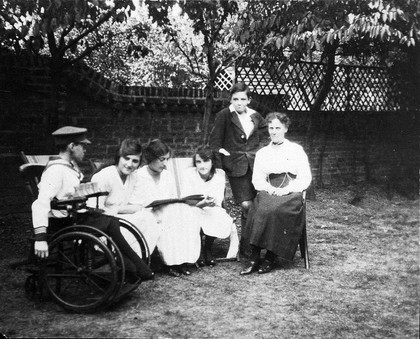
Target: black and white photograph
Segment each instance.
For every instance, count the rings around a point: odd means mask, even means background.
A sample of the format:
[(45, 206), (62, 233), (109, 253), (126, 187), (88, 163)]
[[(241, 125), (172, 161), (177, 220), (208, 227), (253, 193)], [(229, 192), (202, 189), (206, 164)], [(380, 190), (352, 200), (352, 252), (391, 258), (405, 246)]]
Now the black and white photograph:
[(335, 338), (419, 339), (420, 123), (420, 1), (413, 0), (0, 0), (0, 338), (192, 338), (243, 339)]

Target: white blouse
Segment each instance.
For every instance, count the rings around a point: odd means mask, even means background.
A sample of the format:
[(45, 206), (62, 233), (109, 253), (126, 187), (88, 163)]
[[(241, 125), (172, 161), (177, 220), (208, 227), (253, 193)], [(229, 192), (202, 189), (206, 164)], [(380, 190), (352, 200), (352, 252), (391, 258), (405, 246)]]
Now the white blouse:
[[(117, 214), (120, 207), (127, 205), (136, 185), (137, 176), (134, 172), (127, 176), (125, 182), (123, 182), (118, 172), (117, 167), (113, 165), (105, 168), (92, 176), (91, 181), (98, 183), (99, 190), (109, 192), (109, 195), (100, 197), (99, 200), (99, 207), (105, 210), (107, 214), (112, 215)], [(89, 201), (89, 205), (93, 205), (91, 204), (92, 197)], [(96, 205), (96, 197), (94, 199)]]
[(215, 198), (215, 202), (216, 206), (221, 206), (223, 199), (224, 201), (225, 185), (225, 172), (221, 169), (217, 169), (212, 179), (208, 181), (203, 181), (195, 167), (186, 168), (185, 177), (189, 179), (182, 183), (182, 196), (185, 196), (195, 194), (201, 194)]
[(159, 180), (156, 182), (153, 178), (148, 171), (148, 166), (144, 166), (136, 171), (136, 186), (130, 198), (130, 203), (135, 204), (139, 204), (143, 206), (146, 206), (155, 200), (174, 198), (177, 198), (176, 187), (175, 181), (172, 176), (167, 170), (163, 170), (160, 175)]
[(254, 165), (252, 181), (256, 190), (261, 191), (273, 192), (275, 188), (268, 182), (268, 176), (273, 173), (278, 174), (288, 172), (296, 175), (296, 178), (291, 181), (287, 187), (290, 192), (301, 192), (309, 187), (312, 177), (307, 155), (301, 146), (286, 139), (281, 146), (274, 146), (271, 142), (269, 145), (264, 147), (257, 152)]

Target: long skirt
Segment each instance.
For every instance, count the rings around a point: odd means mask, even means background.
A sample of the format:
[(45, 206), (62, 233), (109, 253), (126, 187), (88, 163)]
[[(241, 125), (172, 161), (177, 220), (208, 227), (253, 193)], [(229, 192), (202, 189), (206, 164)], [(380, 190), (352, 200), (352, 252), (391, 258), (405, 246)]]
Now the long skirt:
[(302, 193), (294, 193), (284, 196), (273, 196), (262, 190), (255, 198), (254, 203), (249, 212), (244, 236), (248, 240), (250, 244), (266, 249), (274, 253), (280, 258), (290, 261), (292, 261), (302, 234), (304, 223), (304, 207)]
[(163, 230), (157, 242), (157, 248), (164, 264), (169, 265), (179, 265), (185, 263), (195, 263), (199, 258), (201, 246), (201, 240), (200, 233), (201, 225), (197, 219), (192, 207), (183, 203), (167, 204), (153, 211), (158, 221), (162, 224)]
[[(152, 253), (156, 247), (157, 242), (163, 231), (162, 223), (158, 222), (153, 212), (149, 209), (144, 209), (140, 211), (132, 214), (118, 214), (115, 216), (126, 220), (133, 224), (143, 235), (145, 239), (149, 249), (150, 253)], [(122, 228), (121, 232), (126, 239), (131, 245), (136, 243), (135, 239), (131, 233)], [(139, 254), (142, 250), (137, 246), (134, 250)]]
[(196, 213), (197, 219), (202, 228), (204, 234), (210, 236), (218, 238), (225, 238), (229, 237), (232, 228), (233, 220), (222, 207), (217, 206), (213, 207), (205, 207), (203, 208), (193, 207), (194, 213)]

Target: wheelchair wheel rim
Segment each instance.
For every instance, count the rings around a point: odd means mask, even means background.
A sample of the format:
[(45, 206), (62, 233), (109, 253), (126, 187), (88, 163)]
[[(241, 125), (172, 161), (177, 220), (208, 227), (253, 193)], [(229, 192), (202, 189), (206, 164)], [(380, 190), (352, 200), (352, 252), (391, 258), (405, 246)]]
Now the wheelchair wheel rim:
[(112, 252), (100, 239), (91, 234), (83, 232), (70, 232), (59, 236), (50, 243), (50, 255), (43, 265), (42, 275), (48, 290), (55, 301), (63, 307), (74, 312), (89, 312), (97, 309), (106, 306), (118, 292), (121, 285), (118, 280), (119, 268)]

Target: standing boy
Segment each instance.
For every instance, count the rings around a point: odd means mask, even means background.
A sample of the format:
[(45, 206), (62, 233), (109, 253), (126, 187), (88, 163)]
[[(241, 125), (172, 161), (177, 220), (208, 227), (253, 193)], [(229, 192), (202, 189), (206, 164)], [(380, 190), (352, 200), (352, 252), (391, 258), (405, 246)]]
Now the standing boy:
[[(265, 120), (259, 113), (248, 107), (251, 100), (249, 87), (243, 83), (234, 84), (230, 92), (231, 96), (229, 107), (223, 109), (217, 114), (213, 128), (210, 134), (210, 146), (213, 151), (217, 152), (219, 163), (225, 171), (228, 176), (233, 195), (235, 201), (241, 205), (242, 212), (241, 217), (241, 222), (242, 232), (244, 231), (248, 211), (256, 194), (256, 191), (252, 183), (252, 173), (255, 156), (256, 151), (260, 148), (260, 143), (267, 129)], [(241, 252), (244, 254), (243, 240), (242, 236), (241, 243)]]

